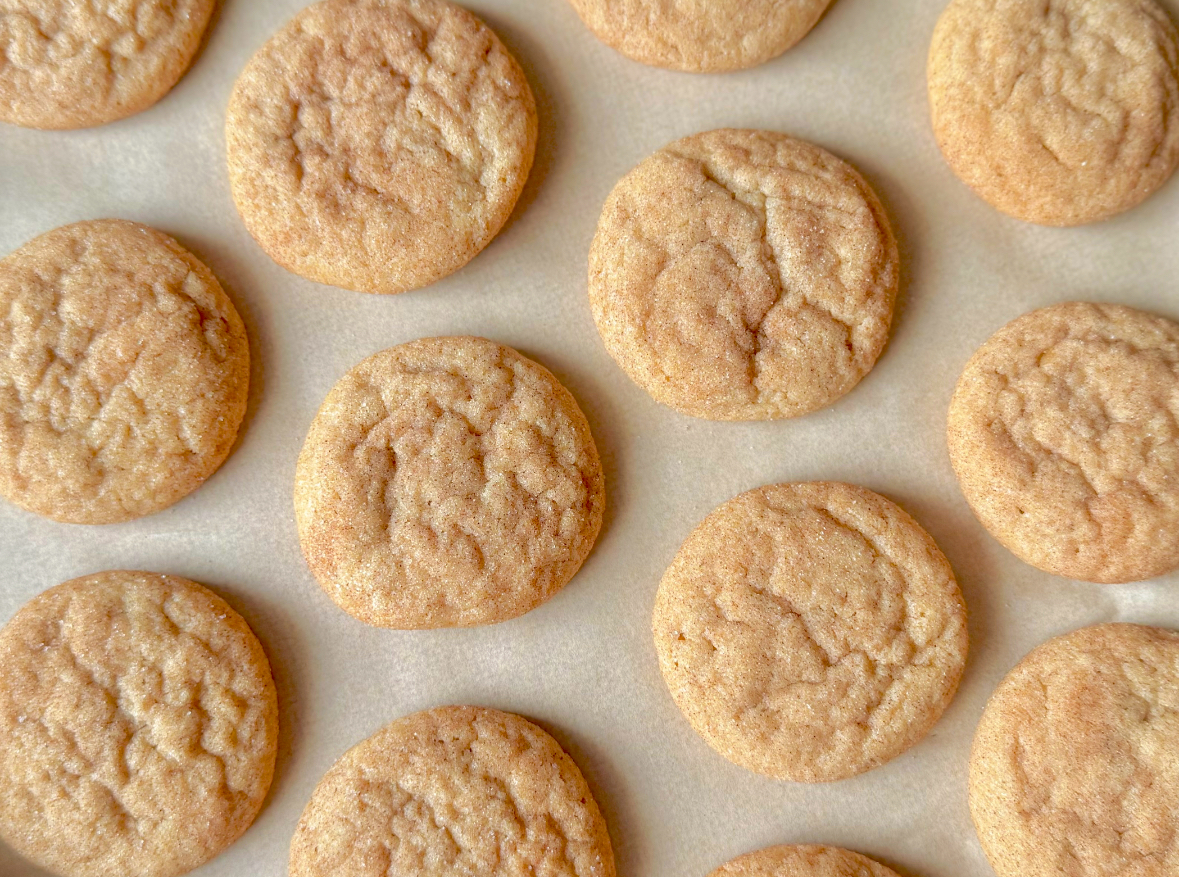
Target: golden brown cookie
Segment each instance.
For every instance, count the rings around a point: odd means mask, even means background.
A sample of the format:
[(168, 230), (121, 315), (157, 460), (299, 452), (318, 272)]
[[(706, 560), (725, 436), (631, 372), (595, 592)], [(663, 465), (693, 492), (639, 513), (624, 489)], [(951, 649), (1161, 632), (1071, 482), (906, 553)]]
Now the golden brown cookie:
[(893, 871), (861, 854), (834, 847), (815, 845), (782, 845), (767, 848), (743, 855), (712, 871), (708, 877), (898, 877)]
[(1027, 563), (1054, 574), (1095, 582), (1114, 583), (1149, 579), (1179, 565), (1179, 323), (1123, 306), (1073, 302), (1046, 307), (1017, 318), (990, 338), (967, 363), (951, 401), (948, 422), (949, 455), (964, 495), (978, 518), (997, 540)]
[(665, 0), (570, 0), (588, 28), (602, 41), (633, 60), (659, 67), (692, 72), (725, 72), (756, 66), (781, 54), (801, 40), (817, 23), (832, 0)]
[(523, 614), (551, 597), (573, 577), (592, 547), (601, 524), (604, 506), (603, 479), (598, 454), (586, 420), (569, 392), (546, 369), (508, 348), (477, 337), (443, 337), (418, 340), (378, 353), (353, 368), (332, 388), (311, 427), (298, 462), (295, 489), (296, 518), (304, 554), (323, 589), (345, 611), (370, 624), (403, 629), (469, 626), (499, 622)]
[(957, 691), (967, 651), (965, 607), (950, 566), (930, 536), (898, 506), (865, 488), (833, 482), (770, 485), (744, 493), (718, 507), (687, 538), (658, 586), (652, 627), (661, 670), (676, 704), (707, 743), (736, 765), (780, 779), (815, 783), (843, 779), (883, 764), (923, 739)]
[(113, 570), (69, 581), (30, 600), (0, 632), (0, 799), (0, 837), (28, 859), (65, 877), (174, 877), (196, 868), (232, 844), (252, 823), (270, 786), (277, 747), (277, 700), (267, 659), (248, 625), (224, 601), (200, 585), (178, 577)]
[(519, 716), (486, 708), (442, 707), (402, 717), (348, 751), (330, 769), (313, 793), (292, 839), (289, 877), (365, 877), (388, 874), (410, 877), (445, 874), (476, 874), (482, 877), (520, 877), (524, 875), (567, 875), (571, 877), (615, 877), (613, 854), (605, 823), (580, 770), (549, 734)]
[(774, 132), (724, 129), (686, 137), (658, 151), (619, 181), (606, 201), (590, 253), (589, 294), (594, 319), (609, 353), (629, 376), (659, 402), (685, 414), (715, 420), (762, 420), (798, 416), (832, 403), (855, 386), (874, 365), (887, 340), (898, 283), (897, 245), (877, 197), (852, 167), (816, 146)]
[(135, 114), (155, 104), (178, 82), (193, 60), (213, 10), (216, 0), (137, 0), (133, 2), (80, 2), (76, 0), (0, 0), (0, 121), (32, 128), (71, 129), (99, 125)]
[(486, 247), (507, 220), (523, 188), (533, 160), (538, 130), (534, 99), (520, 67), (493, 32), (471, 13), (445, 0), (323, 0), (306, 8), (259, 50), (237, 80), (229, 106), (226, 132), (232, 196), (250, 233), (277, 263), (305, 278), (363, 292), (396, 293), (427, 285), (456, 271)]
[(934, 134), (953, 172), (994, 208), (1019, 219), (1050, 226), (1072, 226), (1104, 219), (1132, 208), (1156, 191), (1179, 165), (1179, 37), (1164, 10), (1153, 0), (951, 0), (936, 27), (927, 67)]
[(1033, 650), (1006, 676), (986, 706), (972, 747), (969, 781), (971, 812), (981, 844), (998, 877), (1112, 877), (1169, 877), (1179, 871), (1179, 689), (1179, 634), (1156, 628), (1127, 624), (1099, 624), (1053, 639)]
[(28, 510), (62, 522), (95, 524), (125, 521), (165, 509), (197, 488), (221, 465), (231, 450), (246, 407), (249, 372), (248, 342), (240, 316), (210, 270), (170, 237), (133, 222), (104, 220), (77, 223), (45, 233), (0, 261), (0, 495)]

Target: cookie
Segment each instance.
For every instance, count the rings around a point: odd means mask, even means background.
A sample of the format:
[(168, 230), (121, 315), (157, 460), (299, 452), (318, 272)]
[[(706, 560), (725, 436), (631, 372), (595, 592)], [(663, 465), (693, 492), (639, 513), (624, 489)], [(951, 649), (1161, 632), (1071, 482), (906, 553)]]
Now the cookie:
[(1049, 306), (1017, 318), (991, 337), (967, 363), (953, 396), (947, 421), (950, 459), (965, 497), (979, 520), (995, 538), (1024, 561), (1046, 572), (1092, 582), (1113, 583), (1150, 579), (1179, 565), (1179, 323), (1122, 306), (1074, 302)]
[(589, 296), (595, 322), (608, 351), (629, 377), (659, 402), (685, 414), (715, 420), (765, 420), (797, 416), (828, 405), (852, 389), (874, 365), (887, 340), (898, 283), (897, 245), (877, 197), (854, 169), (822, 149), (776, 132), (724, 129), (686, 137), (658, 151), (619, 181), (606, 201), (590, 253)]
[(782, 845), (767, 848), (743, 855), (712, 871), (708, 877), (899, 877), (892, 870), (858, 853), (834, 847), (815, 845)]
[(231, 451), (246, 407), (249, 372), (248, 344), (241, 318), (209, 269), (171, 238), (145, 226), (118, 220), (80, 222), (43, 234), (0, 261), (0, 495), (23, 508), (61, 522), (96, 524), (126, 521), (164, 509), (190, 493), (214, 473)]
[(1005, 678), (986, 705), (972, 747), (969, 777), (970, 810), (981, 844), (998, 877), (1105, 877), (1109, 875), (1168, 877), (1179, 870), (1179, 764), (1174, 757), (1179, 745), (1179, 635), (1167, 630), (1130, 624), (1100, 624), (1053, 639), (1033, 650)]
[(923, 739), (955, 694), (968, 650), (964, 604), (950, 566), (930, 536), (898, 506), (865, 488), (830, 482), (770, 485), (743, 493), (714, 510), (687, 538), (658, 586), (652, 626), (660, 668), (674, 700), (691, 725), (718, 753), (743, 768), (783, 780), (823, 782), (848, 778), (885, 763)]
[(518, 716), (494, 710), (468, 707), (442, 707), (400, 718), (342, 755), (318, 785), (300, 820), (291, 845), (289, 877), (359, 877), (383, 873), (407, 877), (443, 874), (476, 874), (486, 877), (551, 874), (573, 877), (615, 877), (614, 857), (604, 821), (580, 770), (549, 734)]
[(599, 457), (585, 418), (570, 393), (545, 369), (511, 349), (480, 338), (446, 337), (417, 340), (373, 355), (348, 372), (329, 393), (311, 427), (298, 461), (295, 490), (296, 518), (302, 547), (312, 572), (328, 595), (345, 611), (370, 624), (401, 629), (474, 626), (511, 619), (543, 603), (571, 579), (589, 553), (600, 527), (605, 503)]
[(934, 133), (944, 156), (954, 173), (985, 201), (1006, 214), (1025, 221), (1052, 226), (1073, 226), (1105, 219), (1136, 206), (1162, 186), (1179, 164), (1179, 34), (1163, 9), (1152, 0), (951, 0), (935, 29), (928, 64), (928, 83)]
[(0, 837), (26, 858), (64, 877), (173, 877), (190, 871), (218, 854), (242, 835), (257, 815), (271, 782), (277, 746), (277, 702), (269, 664), (250, 628), (223, 600), (193, 581), (143, 572), (109, 571), (71, 580), (30, 600), (0, 632), (0, 798)]
[(776, 57), (799, 42), (818, 22), (832, 0), (715, 0), (685, 3), (678, 0), (570, 0), (585, 24), (600, 40), (633, 60), (658, 67), (691, 72), (724, 72), (753, 67)]
[(0, 0), (0, 121), (31, 128), (71, 129), (95, 126), (133, 115), (155, 104), (180, 80), (195, 56), (215, 5), (215, 0), (137, 0), (133, 2), (78, 2), (74, 0)]
[(520, 67), (493, 32), (471, 13), (445, 0), (323, 0), (303, 10), (258, 51), (237, 80), (230, 102), (226, 130), (231, 193), (248, 231), (278, 264), (308, 279), (363, 292), (397, 293), (425, 286), (458, 270), (488, 245), (507, 220), (523, 188), (533, 160), (538, 133), (534, 99)]

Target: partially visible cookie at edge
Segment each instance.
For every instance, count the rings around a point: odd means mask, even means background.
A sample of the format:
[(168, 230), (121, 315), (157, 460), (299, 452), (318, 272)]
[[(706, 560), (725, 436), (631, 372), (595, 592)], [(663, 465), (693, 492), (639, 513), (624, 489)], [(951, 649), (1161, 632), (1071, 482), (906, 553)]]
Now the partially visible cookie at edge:
[(898, 248), (879, 199), (854, 168), (824, 150), (783, 134), (765, 131), (722, 129), (686, 137), (656, 152), (623, 178), (610, 193), (602, 212), (589, 258), (589, 297), (594, 318), (607, 350), (628, 376), (659, 402), (685, 414), (713, 420), (760, 420), (796, 417), (830, 404), (852, 389), (874, 365), (887, 341), (899, 281)]
[(987, 202), (1004, 213), (1029, 222), (1053, 226), (1072, 226), (1105, 219), (1131, 209), (1160, 188), (1179, 165), (1179, 36), (1166, 11), (1154, 0), (1054, 0), (1046, 3), (1021, 0), (951, 0), (935, 29), (928, 64), (928, 82), (934, 132), (944, 157), (956, 175)]
[(892, 870), (858, 853), (840, 848), (820, 845), (780, 845), (762, 849), (739, 856), (711, 872), (707, 877), (899, 877)]
[(96, 524), (120, 522), (161, 511), (195, 490), (218, 469), (230, 453), (246, 410), (250, 355), (245, 329), (237, 310), (208, 268), (169, 236), (145, 226), (117, 219), (75, 223), (45, 233), (0, 260), (0, 495), (25, 509), (61, 522)]
[(5, 0), (0, 13), (0, 122), (41, 129), (73, 129), (99, 125), (133, 115), (155, 104), (180, 80), (195, 56), (215, 6), (215, 0), (138, 0), (134, 3), (81, 3), (70, 0)]
[(446, 0), (323, 0), (304, 9), (255, 54), (235, 83), (225, 126), (232, 197), (249, 232), (276, 263), (308, 279), (362, 292), (397, 293), (425, 286), (458, 270), (490, 243), (509, 217), (529, 174), (538, 137), (535, 101), (521, 68), (496, 35), (470, 12)]
[(1049, 640), (1032, 651), (1004, 678), (986, 705), (971, 749), (968, 803), (981, 845), (998, 877), (1055, 877), (1063, 873), (1083, 877), (1132, 874), (1136, 877), (1169, 877), (1179, 871), (1179, 704), (1179, 634), (1159, 628), (1119, 623), (1090, 626)]
[(615, 877), (615, 862), (605, 822), (578, 767), (549, 734), (519, 716), (490, 709), (454, 706), (432, 709), (400, 718), (346, 752), (330, 769), (315, 790), (302, 815), (291, 844), (289, 877), (364, 877), (376, 873), (418, 877), (445, 873), (508, 877), (525, 874), (560, 874), (572, 877)]
[(512, 619), (550, 598), (573, 577), (592, 548), (603, 518), (604, 488), (600, 461), (589, 426), (573, 397), (548, 370), (511, 349), (479, 337), (443, 337), (416, 340), (375, 354), (352, 369), (331, 390), (315, 418), (298, 461), (295, 489), (296, 519), (304, 555), (321, 586), (342, 609), (370, 624), (403, 629), (481, 625)]
[(964, 495), (978, 519), (995, 538), (1024, 561), (1046, 572), (1092, 582), (1115, 583), (1152, 579), (1179, 566), (1179, 323), (1120, 305), (1068, 302), (1039, 309), (1017, 318), (995, 333), (966, 363), (950, 403), (947, 432), (950, 459)]
[(600, 40), (629, 58), (649, 65), (690, 72), (726, 72), (752, 67), (770, 60), (791, 48), (811, 31), (832, 0), (714, 0), (708, 3), (685, 4), (671, 0), (570, 0), (585, 24)]
[(0, 836), (20, 854), (63, 877), (178, 877), (214, 857), (241, 836), (257, 816), (270, 785), (277, 751), (277, 699), (266, 655), (245, 621), (214, 593), (187, 579), (142, 572), (109, 571), (72, 580), (32, 598), (0, 631), (0, 797)]
[(951, 568), (931, 537), (897, 505), (864, 488), (831, 481), (772, 485), (748, 491), (717, 507), (685, 540), (659, 584), (651, 625), (661, 672), (674, 700), (695, 731), (724, 758), (746, 769), (780, 779), (805, 782), (827, 782), (855, 776), (899, 756), (926, 736), (956, 693), (968, 650), (965, 606)]

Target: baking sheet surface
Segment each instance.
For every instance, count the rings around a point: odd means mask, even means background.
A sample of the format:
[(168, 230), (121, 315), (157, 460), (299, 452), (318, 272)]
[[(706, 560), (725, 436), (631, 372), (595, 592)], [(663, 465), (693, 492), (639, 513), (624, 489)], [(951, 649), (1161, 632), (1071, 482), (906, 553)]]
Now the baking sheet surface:
[[(953, 480), (943, 439), (946, 408), (959, 371), (974, 349), (1007, 320), (1037, 306), (1077, 298), (1122, 302), (1179, 319), (1179, 176), (1137, 210), (1101, 225), (1069, 230), (1038, 228), (1001, 216), (959, 185), (941, 159), (928, 126), (924, 68), (929, 39), (944, 0), (837, 0), (813, 33), (785, 56), (751, 71), (716, 77), (668, 72), (629, 62), (591, 37), (565, 0), (467, 0), (519, 58), (538, 98), (541, 137), (535, 170), (513, 220), (493, 244), (462, 271), (422, 292), (375, 298), (312, 284), (277, 268), (252, 242), (231, 206), (221, 130), (232, 82), (252, 52), (303, 5), (302, 0), (224, 0), (203, 51), (180, 85), (154, 109), (112, 125), (80, 132), (39, 132), (0, 126), (0, 254), (56, 226), (85, 218), (118, 217), (144, 222), (173, 235), (211, 266), (243, 312), (255, 361), (249, 415), (234, 455), (204, 487), (168, 511), (130, 524), (92, 528), (53, 524), (0, 502), (0, 621), (34, 595), (66, 579), (107, 568), (138, 568), (183, 575), (212, 586), (245, 616), (267, 649), (280, 692), (281, 749), (274, 787), (260, 818), (237, 844), (194, 874), (285, 876), (288, 840), (316, 782), (342, 752), (398, 715), (443, 703), (471, 703), (519, 712), (548, 728), (579, 763), (607, 817), (621, 877), (699, 877), (735, 855), (777, 842), (825, 842), (862, 850), (912, 877), (986, 877), (991, 874), (968, 821), (965, 777), (971, 735), (989, 691), (1023, 653), (1050, 636), (1099, 620), (1130, 620), (1179, 627), (1179, 575), (1122, 588), (1082, 584), (1042, 574), (1009, 555), (975, 523)], [(771, 482), (820, 478), (857, 482), (897, 500), (933, 534), (955, 568), (970, 611), (971, 657), (959, 695), (929, 737), (901, 758), (856, 779), (818, 787), (774, 782), (729, 765), (689, 729), (660, 681), (649, 628), (655, 587), (682, 539), (715, 506), (743, 490)], [(694, 420), (657, 406), (613, 365), (594, 330), (585, 293), (587, 253), (602, 202), (620, 176), (654, 150), (685, 134), (722, 126), (777, 128), (817, 143), (855, 164), (879, 192), (896, 226), (903, 258), (903, 285), (891, 343), (873, 373), (838, 404), (800, 420), (766, 424), (720, 424)], [(605, 527), (583, 571), (548, 604), (510, 623), (467, 631), (393, 632), (369, 628), (336, 609), (315, 584), (298, 552), (291, 496), (296, 455), (323, 395), (350, 366), (376, 351), (423, 335), (479, 334), (515, 347), (552, 369), (582, 403), (603, 456), (609, 496)], [(41, 875), (0, 846), (0, 876)]]

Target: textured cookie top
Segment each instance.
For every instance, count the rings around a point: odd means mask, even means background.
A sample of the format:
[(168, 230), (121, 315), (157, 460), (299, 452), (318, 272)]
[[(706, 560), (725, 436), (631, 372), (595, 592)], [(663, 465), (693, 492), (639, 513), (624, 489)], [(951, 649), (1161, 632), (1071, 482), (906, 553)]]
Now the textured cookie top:
[(952, 0), (936, 26), (929, 61), (929, 90), (935, 136), (952, 170), (992, 206), (1014, 217), (1044, 225), (1069, 226), (1103, 219), (1134, 207), (1160, 187), (1179, 164), (1179, 36), (1165, 12), (1152, 0)]
[(838, 848), (816, 845), (782, 845), (763, 849), (743, 855), (714, 870), (708, 877), (897, 877), (895, 872), (858, 853)]
[(596, 539), (604, 508), (603, 477), (589, 426), (573, 398), (548, 371), (509, 348), (475, 337), (420, 339), (376, 354), (352, 369), (332, 389), (314, 420), (299, 459), (295, 490), (296, 517), (304, 553), (323, 589), (344, 610), (371, 624), (399, 628), (485, 625), (520, 615), (552, 596), (575, 574)]
[(250, 233), (276, 262), (309, 279), (364, 292), (396, 293), (426, 285), (459, 269), (488, 244), (507, 219), (525, 183), (533, 159), (537, 130), (534, 100), (522, 71), (493, 32), (469, 12), (444, 0), (324, 0), (305, 9), (258, 51), (239, 77), (229, 105), (227, 135), (230, 180), (234, 200)]
[(790, 48), (805, 36), (818, 21), (831, 0), (663, 0), (570, 0), (581, 18), (598, 38), (630, 58), (650, 65), (692, 72), (725, 72), (755, 66), (773, 58)]
[(779, 133), (727, 129), (686, 137), (655, 153), (617, 183), (604, 207), (590, 253), (589, 294), (593, 315), (608, 351), (627, 374), (660, 402), (686, 414), (716, 420), (759, 420), (796, 416), (827, 405), (850, 390), (870, 370), (886, 343), (898, 282), (898, 254), (892, 232), (876, 196), (853, 168), (821, 149)]
[(938, 719), (957, 689), (967, 651), (965, 608), (949, 564), (928, 534), (899, 507), (866, 489), (838, 483), (816, 482), (769, 486), (746, 492), (715, 509), (687, 538), (663, 578), (656, 597), (653, 630), (662, 673), (678, 706), (698, 733), (716, 750), (741, 767), (781, 779), (815, 782), (847, 778), (884, 763), (918, 742)]
[(1179, 871), (1179, 697), (1179, 635), (1169, 631), (1129, 624), (1102, 624), (1055, 638), (1035, 649), (1004, 679), (987, 705), (975, 737), (970, 768), (970, 809), (983, 847), (998, 877), (1115, 877), (1168, 877)]
[(34, 128), (61, 129), (88, 127), (123, 118), (150, 107), (174, 86), (192, 61), (214, 7), (214, 0), (27, 0), (0, 0), (0, 121)]
[(966, 499), (984, 526), (1021, 559), (1047, 572), (1095, 582), (1125, 582), (1151, 578), (1179, 566), (1179, 324), (1128, 307), (1067, 302), (1035, 311), (1012, 321), (985, 343), (966, 365), (951, 402), (948, 426), (949, 455)]
[(164, 509), (198, 487), (228, 456), (245, 410), (249, 375), (249, 347), (239, 314), (209, 270), (171, 238), (136, 223), (109, 220), (78, 223), (47, 232), (0, 261), (0, 495), (30, 511), (64, 522), (97, 524), (124, 521)]
[(484, 877), (615, 877), (614, 859), (605, 823), (579, 770), (551, 736), (521, 717), (495, 710), (466, 707), (442, 707), (401, 718), (347, 752), (325, 775), (304, 811), (291, 845), (289, 877), (362, 877), (448, 875), (480, 875)]
[(265, 654), (245, 622), (215, 594), (185, 579), (139, 572), (111, 571), (73, 580), (33, 598), (0, 632), (0, 798), (0, 837), (33, 862), (67, 877), (172, 877), (196, 868), (236, 840), (254, 820), (270, 785), (277, 743), (277, 699)]

